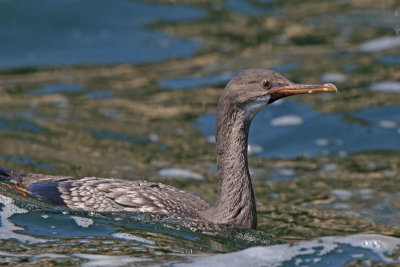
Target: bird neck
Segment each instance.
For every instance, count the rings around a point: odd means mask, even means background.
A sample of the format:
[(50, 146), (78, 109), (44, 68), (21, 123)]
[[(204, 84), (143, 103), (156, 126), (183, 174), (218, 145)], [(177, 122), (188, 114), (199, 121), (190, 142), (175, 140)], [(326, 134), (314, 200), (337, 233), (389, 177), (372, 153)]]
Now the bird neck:
[(256, 228), (257, 220), (255, 199), (249, 172), (247, 155), (248, 137), (249, 129), (251, 122), (245, 111), (234, 106), (221, 97), (218, 108), (216, 138), (217, 161), (218, 175), (218, 183), (219, 183), (217, 200), (215, 206), (206, 211), (208, 219), (216, 223), (224, 223), (237, 225), (252, 228)]

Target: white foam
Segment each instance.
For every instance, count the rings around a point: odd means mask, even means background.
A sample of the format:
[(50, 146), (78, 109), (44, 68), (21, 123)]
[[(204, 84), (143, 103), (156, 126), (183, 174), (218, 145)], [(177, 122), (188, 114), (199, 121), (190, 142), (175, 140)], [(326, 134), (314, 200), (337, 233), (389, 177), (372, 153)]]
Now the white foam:
[(78, 226), (84, 227), (82, 228), (87, 228), (95, 222), (92, 219), (88, 218), (81, 217), (77, 216), (71, 216), (72, 220), (73, 218), (75, 222)]
[[(13, 263), (20, 263), (23, 258), (24, 263), (25, 261), (27, 266), (28, 265), (33, 266), (39, 266), (41, 262), (42, 264), (44, 263), (39, 261), (43, 258), (59, 259), (66, 258), (70, 257), (67, 255), (51, 253), (34, 254), (20, 253), (11, 253), (0, 251), (0, 257), (1, 257), (5, 258), (5, 262), (3, 259), (2, 263), (6, 263), (10, 264), (11, 267)], [(26, 262), (26, 261), (28, 257), (29, 262)]]
[(145, 239), (141, 237), (137, 236), (127, 233), (115, 233), (111, 235), (114, 236), (112, 237), (123, 239), (130, 241), (136, 241), (142, 243), (151, 245), (155, 245), (155, 242), (150, 240)]
[[(342, 237), (335, 236), (331, 237), (324, 237), (308, 241), (304, 241), (291, 244), (277, 245), (265, 247), (254, 247), (237, 252), (196, 259), (191, 262), (178, 265), (176, 266), (225, 266), (229, 267), (258, 266), (282, 266), (292, 260), (296, 262), (303, 261), (301, 256), (305, 256), (314, 262), (320, 262), (327, 255), (331, 252), (339, 254), (339, 252), (332, 252), (337, 248), (342, 250), (347, 248), (340, 245), (348, 245), (352, 247), (365, 249), (379, 257), (381, 261), (388, 263), (400, 263), (399, 259), (394, 259), (386, 255), (391, 255), (397, 248), (400, 243), (400, 239), (387, 236), (372, 234), (360, 234)], [(354, 258), (350, 254), (347, 260), (358, 258), (360, 254), (353, 254)], [(345, 254), (340, 254), (341, 258)], [(310, 257), (314, 257), (312, 260)]]
[(380, 92), (399, 93), (400, 93), (400, 83), (399, 81), (395, 81), (387, 80), (386, 81), (382, 81), (374, 83), (370, 86), (371, 90)]
[(387, 37), (383, 37), (370, 40), (363, 43), (359, 45), (358, 50), (361, 52), (375, 52), (390, 49), (395, 48), (400, 46), (400, 37), (396, 36), (385, 36)]
[(26, 210), (18, 207), (14, 204), (14, 200), (12, 198), (4, 196), (0, 194), (0, 203), (3, 204), (2, 210), (0, 212), (0, 240), (11, 239), (16, 239), (22, 242), (33, 243), (44, 242), (47, 240), (43, 239), (35, 238), (31, 236), (16, 233), (13, 231), (20, 231), (24, 229), (15, 225), (9, 218), (15, 214), (23, 214), (29, 212)]
[[(71, 256), (77, 257), (82, 259), (89, 260), (79, 266), (83, 267), (112, 266), (114, 267), (119, 266), (129, 266), (133, 263), (136, 263), (145, 261), (149, 261), (151, 259), (147, 259), (141, 258), (128, 256), (124, 255), (118, 256), (92, 254), (80, 253), (76, 253)], [(10, 258), (30, 258), (29, 265), (36, 265), (40, 263), (40, 259), (44, 258), (59, 259), (72, 257), (69, 255), (51, 253), (35, 254), (19, 253), (21, 254), (15, 253), (9, 253), (0, 251), (0, 256)]]
[(166, 168), (159, 171), (158, 172), (158, 176), (162, 178), (175, 178), (188, 179), (203, 180), (204, 178), (203, 176), (199, 174), (189, 170), (177, 168)]
[(78, 253), (72, 255), (74, 256), (88, 260), (88, 262), (86, 262), (80, 265), (81, 267), (114, 266), (125, 266), (130, 265), (130, 264), (139, 262), (148, 261), (148, 259), (138, 258), (139, 257), (124, 256), (126, 255), (120, 256), (101, 255), (93, 254), (88, 254)]
[(9, 257), (26, 257), (45, 258), (68, 258), (69, 256), (62, 254), (49, 253), (37, 254), (38, 255), (33, 254), (19, 253), (21, 254), (15, 253), (11, 253), (0, 251), (0, 256)]
[(271, 120), (271, 125), (276, 127), (289, 126), (294, 126), (303, 124), (304, 120), (303, 118), (297, 115), (285, 115), (283, 116), (277, 117)]

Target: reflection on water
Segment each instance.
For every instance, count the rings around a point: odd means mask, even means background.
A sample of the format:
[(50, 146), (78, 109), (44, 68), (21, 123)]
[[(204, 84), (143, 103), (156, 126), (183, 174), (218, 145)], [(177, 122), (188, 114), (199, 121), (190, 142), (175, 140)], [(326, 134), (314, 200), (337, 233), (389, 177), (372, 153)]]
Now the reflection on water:
[[(400, 143), (393, 141), (400, 137), (398, 130), (400, 123), (400, 105), (370, 108), (349, 114), (344, 117), (339, 115), (323, 114), (316, 113), (311, 107), (290, 101), (283, 101), (277, 105), (273, 105), (261, 112), (254, 120), (250, 129), (249, 143), (260, 145), (264, 148), (258, 156), (271, 157), (291, 157), (303, 155), (316, 156), (329, 153), (341, 155), (344, 153), (378, 149), (400, 150)], [(209, 114), (198, 118), (198, 126), (205, 136), (209, 136), (215, 132), (215, 126), (216, 114)]]
[(1, 240), (16, 239), (22, 242), (36, 243), (37, 242), (45, 242), (44, 239), (35, 238), (34, 236), (24, 235), (14, 232), (19, 230), (23, 230), (23, 228), (16, 226), (11, 220), (10, 222), (10, 217), (16, 214), (23, 214), (28, 212), (28, 210), (17, 207), (14, 202), (11, 198), (0, 195), (0, 204), (2, 204), (2, 210), (0, 214), (1, 223), (1, 227), (0, 236)]
[(379, 59), (383, 64), (392, 65), (400, 65), (400, 56), (384, 56)]
[[(138, 1), (70, 1), (56, 2), (44, 0), (35, 3), (7, 1), (0, 2), (0, 21), (1, 25), (0, 34), (8, 42), (0, 42), (0, 68), (15, 67), (57, 65), (95, 64), (133, 62), (137, 63), (158, 61), (176, 57), (188, 57), (202, 45), (198, 42), (147, 30), (145, 25), (158, 21), (177, 21), (181, 22), (203, 18), (205, 13), (201, 10), (192, 6), (143, 3)], [(35, 5), (45, 7), (38, 9)]]
[[(262, 7), (253, 5), (247, 1), (243, 0), (229, 0), (227, 1), (226, 2), (226, 8), (230, 9), (237, 12), (252, 16), (273, 15), (281, 14), (281, 12), (279, 9), (268, 7)], [(262, 1), (258, 1), (256, 2), (263, 3), (272, 3), (278, 1), (276, 0), (264, 0)]]
[[(400, 194), (398, 193), (377, 192), (368, 188), (363, 188), (359, 189), (353, 190), (340, 189), (332, 190), (331, 193), (335, 198), (332, 202), (319, 205), (322, 207), (349, 213), (355, 213), (379, 223), (394, 225), (398, 225), (400, 218), (399, 214), (395, 211), (400, 200)], [(386, 174), (389, 176), (394, 174)]]
[[(206, 76), (185, 77), (165, 79), (160, 81), (160, 87), (169, 90), (185, 90), (197, 88), (201, 87), (212, 86), (224, 85), (232, 78), (236, 76), (239, 72), (230, 73), (232, 72), (224, 72), (222, 73)], [(270, 69), (271, 69), (280, 73), (284, 73), (293, 71), (299, 68), (300, 64), (296, 63), (286, 63), (281, 65), (273, 66), (265, 66)]]
[(160, 84), (161, 87), (169, 90), (184, 90), (207, 86), (212, 85), (226, 84), (230, 79), (236, 75), (231, 73), (223, 73), (219, 74), (205, 77), (181, 78), (176, 78), (164, 80), (161, 81)]
[(29, 95), (44, 95), (48, 94), (67, 93), (75, 93), (80, 92), (84, 89), (82, 85), (76, 85), (70, 84), (72, 85), (66, 84), (49, 84), (51, 85), (47, 85), (43, 88), (30, 90), (31, 91), (25, 92)]
[(41, 168), (53, 168), (53, 165), (49, 163), (40, 163), (33, 158), (32, 158), (28, 156), (24, 156), (20, 157), (16, 156), (4, 156), (0, 155), (0, 160), (8, 160), (6, 161), (14, 162), (18, 164), (29, 165), (35, 166)]
[(254, 266), (327, 266), (333, 265), (340, 266), (347, 264), (354, 264), (358, 266), (368, 266), (377, 262), (393, 263), (393, 259), (389, 255), (394, 254), (396, 248), (400, 243), (400, 239), (377, 235), (356, 235), (345, 237), (335, 237), (321, 238), (317, 240), (299, 242), (294, 245), (282, 245), (267, 247), (255, 247), (239, 252), (194, 260), (188, 264), (182, 264), (177, 266), (241, 266), (245, 265)]
[(87, 129), (88, 132), (97, 137), (103, 139), (111, 139), (118, 140), (133, 144), (138, 143), (142, 143), (149, 142), (151, 141), (151, 137), (143, 136), (129, 136), (117, 133), (110, 132), (106, 131), (102, 131), (93, 129)]
[[(268, 236), (245, 229), (232, 230), (228, 228), (216, 231), (211, 228), (202, 230), (204, 234), (194, 232), (189, 230), (182, 225), (178, 225), (174, 221), (163, 220), (163, 216), (147, 214), (107, 213), (80, 212), (72, 211), (51, 209), (20, 202), (18, 204), (10, 197), (0, 195), (0, 213), (1, 217), (0, 234), (0, 257), (10, 257), (14, 263), (26, 258), (59, 258), (59, 253), (67, 253), (71, 256), (92, 260), (96, 258), (101, 259), (113, 259), (113, 255), (124, 254), (129, 251), (130, 257), (140, 256), (140, 260), (150, 260), (154, 262), (161, 260), (167, 261), (185, 258), (185, 255), (230, 251), (234, 249), (251, 245), (260, 245), (275, 244), (280, 242)], [(188, 221), (186, 227), (193, 227), (193, 229), (203, 229), (199, 223)], [(115, 256), (114, 260), (121, 260), (127, 256)], [(74, 262), (74, 258), (67, 261)]]
[(399, 214), (400, 138), (399, 47), (397, 7), (395, 1), (285, 1), (277, 0), (177, 1), (61, 1), (18, 2), (6, 0), (0, 2), (0, 37), (0, 165), (26, 172), (135, 179), (144, 178), (173, 185), (213, 202), (217, 191), (214, 130), (216, 103), (225, 83), (241, 69), (252, 67), (274, 69), (298, 83), (332, 82), (338, 85), (339, 94), (306, 95), (274, 103), (256, 117), (251, 128), (249, 150), (249, 161), (258, 210), (258, 232), (166, 218), (158, 214), (103, 213), (77, 212), (48, 206), (39, 199), (11, 192), (8, 186), (0, 185), (0, 264), (72, 265), (99, 266), (103, 264), (123, 265), (232, 264), (311, 265), (376, 265), (398, 261)]
[(92, 99), (103, 99), (114, 98), (116, 96), (114, 92), (100, 91), (92, 91), (87, 93), (87, 96)]
[(13, 120), (8, 119), (0, 117), (0, 129), (4, 131), (20, 131), (22, 132), (27, 131), (38, 134), (42, 132), (41, 131), (39, 127), (34, 123), (28, 120), (21, 119)]

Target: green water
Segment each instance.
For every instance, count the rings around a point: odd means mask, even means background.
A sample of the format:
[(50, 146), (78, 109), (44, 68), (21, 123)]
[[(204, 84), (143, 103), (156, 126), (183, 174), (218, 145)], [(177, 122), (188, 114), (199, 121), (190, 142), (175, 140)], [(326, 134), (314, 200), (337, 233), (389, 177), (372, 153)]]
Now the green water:
[[(0, 35), (6, 37), (0, 44), (0, 165), (10, 169), (57, 175), (113, 177), (159, 181), (199, 195), (208, 202), (214, 202), (217, 191), (213, 126), (218, 98), (226, 82), (242, 68), (273, 68), (293, 81), (305, 83), (332, 82), (338, 87), (340, 93), (294, 97), (270, 106), (257, 116), (252, 126), (249, 141), (255, 151), (249, 159), (258, 211), (258, 232), (242, 229), (209, 228), (192, 222), (172, 221), (158, 215), (128, 214), (96, 214), (55, 209), (36, 199), (24, 198), (1, 186), (0, 262), (5, 265), (25, 264), (70, 265), (112, 261), (114, 255), (118, 263), (143, 265), (172, 264), (187, 262), (206, 255), (236, 251), (250, 247), (302, 241), (320, 237), (372, 233), (399, 238), (400, 162), (400, 103), (399, 38), (396, 34), (400, 29), (399, 5), (398, 1), (201, 1), (64, 1), (55, 3), (44, 0), (34, 6), (26, 1), (0, 1)], [(189, 170), (201, 179), (163, 176), (161, 171), (172, 168)]]

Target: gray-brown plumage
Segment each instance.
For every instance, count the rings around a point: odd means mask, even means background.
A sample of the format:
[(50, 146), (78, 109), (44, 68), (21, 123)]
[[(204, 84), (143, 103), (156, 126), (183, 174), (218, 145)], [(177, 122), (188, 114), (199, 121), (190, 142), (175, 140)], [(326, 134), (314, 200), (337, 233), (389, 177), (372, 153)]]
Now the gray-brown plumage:
[(216, 141), (218, 176), (218, 194), (216, 204), (212, 206), (195, 196), (171, 186), (143, 181), (132, 181), (117, 179), (108, 179), (92, 177), (78, 178), (37, 174), (23, 174), (10, 171), (0, 167), (0, 180), (7, 180), (16, 185), (12, 187), (8, 182), (7, 186), (21, 193), (25, 190), (57, 205), (64, 205), (71, 209), (95, 211), (117, 211), (156, 212), (174, 216), (205, 220), (215, 223), (230, 224), (252, 228), (256, 228), (257, 222), (256, 207), (253, 190), (248, 168), (247, 155), (247, 147), (249, 128), (252, 120), (257, 113), (275, 100), (288, 96), (299, 94), (338, 91), (333, 84), (307, 85), (294, 84), (274, 71), (262, 69), (251, 69), (243, 71), (228, 83), (220, 98), (218, 106), (216, 129)]

